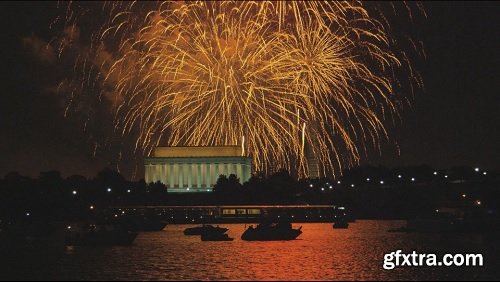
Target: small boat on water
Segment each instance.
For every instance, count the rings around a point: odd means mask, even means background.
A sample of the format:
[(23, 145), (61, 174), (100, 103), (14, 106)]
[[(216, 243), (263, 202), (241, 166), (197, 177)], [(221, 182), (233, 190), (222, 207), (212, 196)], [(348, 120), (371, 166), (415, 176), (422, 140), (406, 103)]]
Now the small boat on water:
[(201, 235), (205, 233), (214, 234), (222, 234), (229, 230), (228, 229), (217, 226), (215, 227), (211, 225), (205, 225), (204, 223), (204, 225), (196, 227), (187, 228), (184, 230), (184, 234), (187, 235)]
[(340, 219), (342, 220), (338, 220), (334, 222), (332, 226), (333, 226), (334, 229), (347, 229), (349, 225), (348, 221), (345, 219)]
[(201, 240), (204, 241), (232, 241), (235, 239), (229, 237), (228, 234), (222, 233), (215, 233), (207, 232), (201, 234)]
[(123, 246), (132, 244), (138, 234), (138, 233), (126, 230), (119, 225), (107, 224), (74, 224), (67, 226), (66, 232), (66, 245), (71, 246), (106, 246), (119, 245)]
[(297, 238), (302, 232), (300, 227), (297, 229), (293, 229), (291, 223), (285, 222), (278, 223), (262, 223), (258, 224), (255, 228), (251, 226), (242, 234), (241, 239), (248, 241), (260, 241), (283, 240), (293, 240)]

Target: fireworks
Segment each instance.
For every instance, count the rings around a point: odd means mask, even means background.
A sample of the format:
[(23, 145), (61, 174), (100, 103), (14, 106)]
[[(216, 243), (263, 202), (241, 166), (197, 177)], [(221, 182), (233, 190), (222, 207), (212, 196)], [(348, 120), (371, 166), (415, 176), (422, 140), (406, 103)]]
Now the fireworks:
[[(404, 70), (410, 81), (416, 77), (404, 52), (395, 52), (385, 24), (372, 18), (360, 2), (289, 2), (285, 1), (231, 2), (175, 2), (106, 2), (96, 10), (106, 16), (101, 26), (92, 35), (85, 53), (79, 55), (75, 67), (76, 79), (69, 84), (74, 89), (67, 105), (68, 112), (92, 93), (111, 102), (115, 128), (121, 135), (135, 135), (135, 149), (147, 155), (157, 146), (172, 146), (237, 145), (244, 146), (245, 153), (253, 158), (254, 170), (269, 172), (284, 168), (306, 176), (309, 172), (306, 150), (318, 161), (322, 174), (333, 173), (358, 162), (366, 144), (378, 145), (380, 139), (387, 136), (383, 121), (398, 114), (400, 100), (394, 88), (399, 83), (394, 73)], [(78, 26), (77, 7), (70, 3), (66, 9), (66, 25), (72, 27)], [(69, 45), (68, 41), (58, 40), (60, 53)]]

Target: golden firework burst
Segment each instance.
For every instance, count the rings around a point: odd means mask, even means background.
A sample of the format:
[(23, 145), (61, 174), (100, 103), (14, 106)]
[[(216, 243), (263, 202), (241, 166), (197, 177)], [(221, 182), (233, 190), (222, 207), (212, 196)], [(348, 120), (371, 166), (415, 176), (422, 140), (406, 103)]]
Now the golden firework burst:
[(371, 17), (361, 2), (285, 1), (185, 1), (162, 2), (107, 2), (100, 8), (108, 17), (99, 30), (93, 33), (89, 55), (78, 62), (86, 75), (92, 68), (100, 93), (113, 101), (114, 125), (123, 135), (137, 132), (136, 149), (148, 154), (158, 145), (187, 146), (240, 145), (244, 138), (245, 153), (253, 158), (254, 170), (270, 172), (283, 168), (298, 172), (302, 177), (309, 174), (306, 150), (319, 162), (322, 174), (333, 173), (358, 162), (360, 158), (359, 148), (368, 143), (377, 145), (381, 137), (388, 136), (383, 121), (398, 111), (398, 97), (395, 93), (396, 77), (394, 73), (401, 68), (411, 68), (405, 53), (392, 51), (394, 47), (384, 24)]

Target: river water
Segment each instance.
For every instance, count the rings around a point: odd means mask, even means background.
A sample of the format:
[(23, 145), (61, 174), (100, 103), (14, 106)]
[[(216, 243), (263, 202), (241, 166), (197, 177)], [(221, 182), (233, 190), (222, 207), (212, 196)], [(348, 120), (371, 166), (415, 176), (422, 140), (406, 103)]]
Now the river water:
[[(358, 220), (346, 229), (333, 229), (330, 223), (315, 223), (293, 224), (294, 228), (301, 226), (303, 233), (294, 241), (256, 242), (241, 241), (240, 237), (245, 229), (245, 224), (226, 224), (221, 226), (229, 228), (228, 234), (236, 240), (227, 242), (202, 242), (199, 236), (184, 236), (182, 230), (195, 225), (169, 225), (161, 232), (140, 233), (132, 246), (118, 247), (66, 247), (57, 239), (37, 240), (18, 242), (0, 242), (0, 279), (31, 280), (470, 280), (500, 280), (500, 234), (434, 234), (394, 233), (386, 231), (404, 225), (404, 221), (366, 221)], [(385, 254), (399, 249), (404, 253), (416, 252), (441, 254), (448, 253), (481, 253), (484, 259), (484, 267), (397, 267), (389, 271), (382, 268)]]

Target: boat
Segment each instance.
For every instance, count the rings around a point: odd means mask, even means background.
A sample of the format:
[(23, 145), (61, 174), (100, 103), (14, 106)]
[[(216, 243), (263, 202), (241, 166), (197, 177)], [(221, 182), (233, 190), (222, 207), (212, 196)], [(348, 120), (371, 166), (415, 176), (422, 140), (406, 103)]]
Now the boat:
[(206, 232), (201, 234), (201, 241), (232, 241), (235, 239), (229, 237), (228, 234), (222, 233), (221, 233)]
[(125, 229), (122, 226), (114, 224), (73, 224), (66, 227), (66, 245), (71, 246), (109, 246), (118, 245), (123, 246), (132, 244), (138, 234), (137, 232), (133, 232)]
[(334, 222), (332, 226), (333, 226), (334, 229), (347, 229), (349, 225), (348, 221), (344, 220), (340, 220), (335, 222)]
[(297, 238), (302, 232), (300, 227), (297, 229), (292, 229), (291, 223), (287, 222), (282, 222), (278, 223), (260, 223), (254, 228), (252, 224), (242, 235), (240, 239), (248, 241), (260, 241), (283, 240), (293, 240)]
[(336, 223), (332, 223), (334, 224), (332, 225), (334, 229), (347, 229), (349, 225), (349, 223), (347, 222), (334, 222)]
[(202, 235), (203, 233), (222, 234), (229, 230), (228, 229), (217, 226), (215, 227), (211, 225), (205, 225), (204, 223), (204, 225), (196, 227), (187, 228), (184, 230), (184, 234), (187, 235)]

